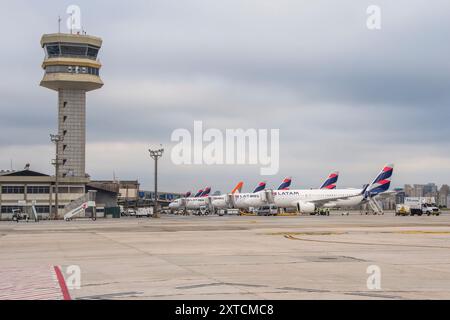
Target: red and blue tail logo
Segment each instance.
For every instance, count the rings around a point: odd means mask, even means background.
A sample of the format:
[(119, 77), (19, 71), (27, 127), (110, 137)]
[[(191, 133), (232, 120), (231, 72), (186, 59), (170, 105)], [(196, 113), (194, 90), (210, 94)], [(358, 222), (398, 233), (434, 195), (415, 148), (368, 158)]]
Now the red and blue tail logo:
[(190, 197), (192, 193), (190, 192), (192, 191), (188, 191), (185, 195), (184, 197), (186, 198)]
[(211, 191), (211, 187), (206, 187), (202, 194), (201, 193), (200, 197), (205, 197), (209, 195)]
[(393, 172), (394, 165), (393, 164), (390, 164), (386, 165), (372, 183), (369, 189), (370, 196), (374, 196), (381, 193), (386, 191), (389, 189)]
[(291, 181), (291, 177), (287, 177), (289, 178), (285, 178), (278, 188), (277, 190), (289, 190), (289, 188), (291, 184), (292, 180)]
[(321, 185), (320, 189), (336, 189), (336, 184), (338, 180), (339, 174), (338, 170), (334, 172), (330, 173), (328, 177), (325, 182)]
[(264, 190), (266, 187), (266, 182), (260, 182), (256, 188), (253, 192), (254, 193)]
[(202, 194), (204, 190), (202, 189), (200, 189), (195, 195), (194, 197), (198, 197)]

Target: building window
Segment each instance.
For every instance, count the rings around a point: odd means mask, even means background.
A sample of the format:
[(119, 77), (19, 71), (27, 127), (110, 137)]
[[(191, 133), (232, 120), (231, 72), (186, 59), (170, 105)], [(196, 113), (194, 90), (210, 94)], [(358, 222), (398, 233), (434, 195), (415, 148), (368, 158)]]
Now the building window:
[(48, 57), (50, 57), (50, 58), (55, 56), (59, 56), (60, 54), (60, 48), (58, 43), (51, 43), (46, 45), (46, 49)]
[(50, 65), (45, 68), (45, 70), (47, 74), (56, 73), (65, 73), (86, 74), (90, 74), (99, 76), (99, 70), (98, 68), (82, 66), (78, 66), (56, 65)]
[[(69, 193), (69, 188), (66, 186), (59, 186), (58, 189), (58, 193)], [(53, 193), (56, 193), (56, 187), (53, 187)]]
[(64, 56), (86, 56), (87, 54), (87, 46), (85, 45), (71, 44), (65, 44), (67, 43), (60, 45), (61, 51), (61, 55)]
[(24, 187), (22, 186), (2, 186), (2, 193), (5, 194), (24, 194)]
[(4, 214), (12, 214), (13, 212), (13, 210), (20, 210), (23, 208), (19, 206), (2, 206), (1, 209), (1, 213)]
[(97, 47), (92, 46), (88, 46), (87, 55), (89, 57), (96, 58), (98, 54), (99, 48)]
[(70, 193), (75, 194), (83, 194), (84, 192), (84, 188), (82, 187), (70, 187)]
[(28, 186), (27, 189), (27, 193), (32, 194), (49, 194), (50, 190), (51, 189), (47, 186)]
[(50, 213), (49, 210), (49, 206), (35, 206), (36, 212), (39, 214), (46, 214)]

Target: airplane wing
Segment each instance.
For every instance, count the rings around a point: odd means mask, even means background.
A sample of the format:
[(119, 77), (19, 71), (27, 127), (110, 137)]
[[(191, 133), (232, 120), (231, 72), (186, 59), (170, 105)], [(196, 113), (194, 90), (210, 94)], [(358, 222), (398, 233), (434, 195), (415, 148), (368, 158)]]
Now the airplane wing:
[(393, 190), (390, 190), (386, 191), (382, 193), (377, 194), (374, 198), (380, 199), (384, 199), (392, 197), (396, 195), (397, 193), (398, 192)]
[[(355, 197), (361, 196), (361, 194), (355, 194), (357, 195), (347, 196), (343, 196), (331, 198), (323, 199), (311, 200), (305, 201), (308, 202), (313, 203), (317, 206), (319, 207), (325, 205), (325, 204), (334, 202), (340, 200), (346, 200), (351, 199)], [(380, 199), (384, 199), (395, 196), (395, 194), (398, 192), (394, 191), (387, 191), (376, 195), (375, 198)], [(365, 201), (367, 200), (362, 200)]]
[(347, 200), (356, 197), (361, 196), (361, 194), (354, 194), (356, 195), (346, 196), (342, 196), (331, 198), (324, 199), (310, 200), (304, 201), (306, 202), (315, 204), (318, 207), (325, 205), (325, 204), (334, 202), (340, 200)]

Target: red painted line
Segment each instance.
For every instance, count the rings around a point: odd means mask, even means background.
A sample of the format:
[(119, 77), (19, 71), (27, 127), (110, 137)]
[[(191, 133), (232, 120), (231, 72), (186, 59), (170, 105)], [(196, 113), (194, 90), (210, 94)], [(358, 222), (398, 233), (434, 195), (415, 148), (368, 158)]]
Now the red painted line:
[(59, 267), (58, 266), (54, 266), (54, 270), (63, 295), (63, 299), (66, 300), (71, 300), (71, 298), (67, 287), (65, 281), (64, 277)]

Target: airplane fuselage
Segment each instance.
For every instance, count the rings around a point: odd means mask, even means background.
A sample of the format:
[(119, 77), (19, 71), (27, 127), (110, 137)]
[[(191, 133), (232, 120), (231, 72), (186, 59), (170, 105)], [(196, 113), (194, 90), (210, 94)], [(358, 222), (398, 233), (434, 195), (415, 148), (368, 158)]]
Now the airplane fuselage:
[(263, 205), (264, 203), (262, 195), (264, 191), (253, 193), (238, 193), (226, 195), (214, 196), (211, 197), (211, 203), (215, 208), (222, 209), (230, 208), (243, 209), (247, 209), (250, 207), (255, 207)]
[(172, 209), (187, 209), (191, 210), (200, 209), (201, 207), (208, 206), (209, 204), (209, 197), (205, 196), (207, 197), (200, 197), (194, 198), (196, 197), (183, 198), (175, 200), (169, 204), (169, 208)]
[(298, 202), (307, 203), (313, 203), (317, 201), (326, 202), (322, 205), (318, 205), (318, 207), (325, 207), (329, 208), (338, 207), (349, 207), (357, 205), (363, 200), (362, 189), (335, 189), (331, 190), (325, 189), (313, 189), (311, 190), (274, 190), (273, 192), (274, 204), (279, 207), (286, 208), (297, 207)]

